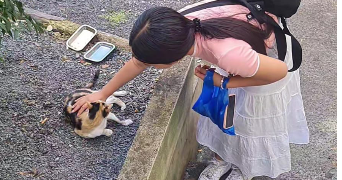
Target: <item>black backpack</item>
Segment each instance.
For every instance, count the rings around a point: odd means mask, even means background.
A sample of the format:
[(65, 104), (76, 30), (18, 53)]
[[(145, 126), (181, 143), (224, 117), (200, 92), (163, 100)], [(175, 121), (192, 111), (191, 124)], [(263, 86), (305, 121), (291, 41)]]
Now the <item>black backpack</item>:
[[(251, 11), (247, 15), (247, 19), (250, 20), (255, 18), (260, 24), (266, 23), (273, 26), (276, 39), (277, 43), (278, 57), (280, 60), (284, 61), (286, 54), (287, 46), (286, 41), (285, 34), (291, 36), (292, 45), (293, 67), (288, 71), (291, 72), (296, 70), (300, 67), (302, 60), (302, 50), (301, 46), (297, 40), (290, 32), (287, 26), (285, 19), (290, 17), (297, 12), (297, 10), (300, 4), (301, 0), (218, 0), (199, 5), (186, 10), (181, 12), (182, 15), (184, 15), (201, 10), (208, 8), (227, 5), (234, 5), (238, 4), (246, 7)], [(280, 27), (278, 23), (274, 21), (274, 19), (266, 15), (265, 11), (269, 12), (279, 17), (280, 17), (283, 28)]]

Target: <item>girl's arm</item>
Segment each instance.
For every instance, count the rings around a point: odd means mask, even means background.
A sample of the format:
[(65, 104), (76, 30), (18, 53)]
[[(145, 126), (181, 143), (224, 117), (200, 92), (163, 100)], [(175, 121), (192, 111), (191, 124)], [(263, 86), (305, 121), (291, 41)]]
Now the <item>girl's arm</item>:
[[(258, 54), (260, 61), (259, 67), (255, 75), (251, 77), (245, 77), (237, 76), (231, 77), (229, 83), (227, 84), (227, 88), (233, 88), (251, 86), (257, 86), (269, 84), (277, 81), (285, 77), (288, 71), (287, 66), (285, 63), (279, 60), (260, 54)], [(203, 80), (205, 76), (207, 69), (208, 68), (202, 67), (197, 67), (194, 74)], [(216, 73), (214, 75), (214, 85), (220, 87), (221, 83), (222, 76)]]
[(121, 87), (133, 79), (145, 70), (148, 66), (134, 58), (132, 58), (132, 59), (128, 61), (110, 81), (104, 86), (100, 92), (104, 95), (104, 99), (106, 99)]
[(90, 94), (81, 98), (79, 98), (73, 107), (73, 112), (74, 112), (78, 111), (78, 115), (80, 115), (83, 111), (87, 109), (87, 102), (94, 102), (98, 100), (100, 100), (104, 101), (122, 86), (128, 82), (133, 79), (145, 70), (148, 66), (134, 58), (133, 58), (127, 62), (102, 89), (96, 93)]

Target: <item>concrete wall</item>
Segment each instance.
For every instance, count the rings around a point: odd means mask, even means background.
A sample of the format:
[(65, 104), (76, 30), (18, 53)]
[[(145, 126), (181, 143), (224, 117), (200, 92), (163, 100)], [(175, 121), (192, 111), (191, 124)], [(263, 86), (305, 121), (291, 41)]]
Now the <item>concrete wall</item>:
[(201, 82), (198, 84), (198, 78), (194, 76), (194, 70), (196, 63), (192, 58), (188, 57), (172, 68), (164, 71), (156, 85), (154, 93), (149, 103), (134, 141), (128, 153), (126, 160), (118, 178), (122, 180), (141, 179), (157, 180), (172, 179), (181, 179), (188, 162), (192, 158), (197, 154), (196, 127), (199, 115), (191, 109), (194, 102), (198, 97), (201, 91)]

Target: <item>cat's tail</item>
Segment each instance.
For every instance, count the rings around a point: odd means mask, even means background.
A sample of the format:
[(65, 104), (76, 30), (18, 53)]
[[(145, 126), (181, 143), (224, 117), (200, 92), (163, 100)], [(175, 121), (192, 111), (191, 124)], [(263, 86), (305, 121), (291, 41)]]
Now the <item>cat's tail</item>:
[(86, 85), (86, 88), (90, 88), (89, 89), (93, 87), (94, 87), (94, 86), (98, 79), (99, 78), (100, 70), (99, 69), (97, 70), (96, 71), (93, 78), (91, 82)]

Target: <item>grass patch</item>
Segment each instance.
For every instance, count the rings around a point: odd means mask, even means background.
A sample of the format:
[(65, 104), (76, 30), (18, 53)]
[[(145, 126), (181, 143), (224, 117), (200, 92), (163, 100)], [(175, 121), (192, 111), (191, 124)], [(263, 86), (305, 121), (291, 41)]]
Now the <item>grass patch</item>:
[(113, 11), (111, 12), (107, 13), (109, 14), (101, 15), (100, 17), (105, 19), (109, 21), (111, 24), (115, 26), (120, 24), (126, 21), (127, 21), (128, 17), (128, 13), (127, 15), (124, 11), (115, 12)]

